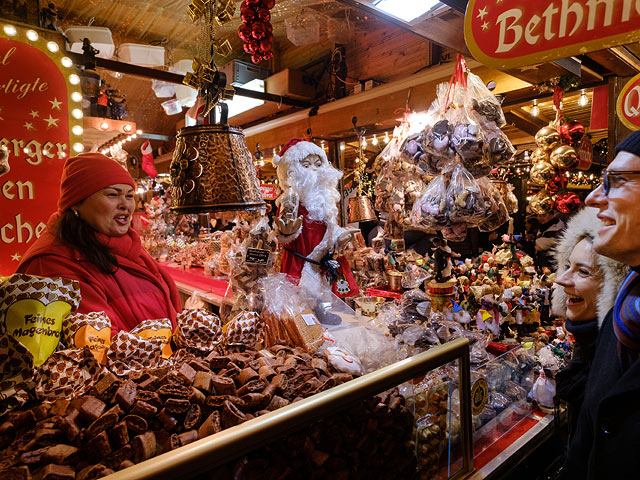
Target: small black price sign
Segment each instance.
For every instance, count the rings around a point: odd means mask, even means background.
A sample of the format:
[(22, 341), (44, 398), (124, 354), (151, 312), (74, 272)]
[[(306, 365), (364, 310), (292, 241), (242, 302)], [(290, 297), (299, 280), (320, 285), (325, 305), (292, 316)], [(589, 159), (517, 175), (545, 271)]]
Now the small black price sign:
[(262, 249), (252, 248), (248, 248), (246, 254), (245, 259), (245, 263), (249, 264), (262, 265), (267, 265), (269, 262), (271, 251)]

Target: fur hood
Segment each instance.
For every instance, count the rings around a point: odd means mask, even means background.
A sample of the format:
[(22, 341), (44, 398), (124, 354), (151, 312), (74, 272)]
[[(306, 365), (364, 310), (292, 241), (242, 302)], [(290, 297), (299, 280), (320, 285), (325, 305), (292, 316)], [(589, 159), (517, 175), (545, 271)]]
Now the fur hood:
[[(557, 268), (557, 277), (565, 271), (565, 267), (574, 248), (585, 237), (595, 238), (599, 229), (603, 227), (602, 222), (596, 216), (598, 212), (595, 208), (585, 207), (572, 217), (555, 248), (555, 261)], [(619, 289), (629, 270), (628, 266), (596, 253), (596, 260), (603, 274), (602, 287), (597, 299), (598, 325), (600, 326), (607, 313), (613, 306)], [(552, 297), (552, 312), (558, 316), (566, 316), (566, 296), (562, 287), (554, 283)]]

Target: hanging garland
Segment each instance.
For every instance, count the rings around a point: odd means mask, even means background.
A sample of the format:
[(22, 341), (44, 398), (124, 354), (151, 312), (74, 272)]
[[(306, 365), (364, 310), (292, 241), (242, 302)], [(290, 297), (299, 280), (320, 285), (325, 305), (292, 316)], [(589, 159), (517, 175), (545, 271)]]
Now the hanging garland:
[(275, 0), (244, 0), (241, 5), (240, 9), (242, 24), (238, 30), (238, 35), (242, 39), (245, 52), (250, 53), (252, 62), (256, 64), (273, 57), (273, 28), (270, 21), (271, 17), (270, 11), (275, 5)]

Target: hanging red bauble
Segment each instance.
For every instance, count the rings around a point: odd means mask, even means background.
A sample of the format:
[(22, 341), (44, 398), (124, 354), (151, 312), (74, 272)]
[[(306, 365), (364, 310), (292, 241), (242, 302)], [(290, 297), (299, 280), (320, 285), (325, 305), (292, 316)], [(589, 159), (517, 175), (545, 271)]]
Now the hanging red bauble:
[(272, 50), (272, 41), (269, 39), (265, 38), (260, 41), (260, 48), (262, 52), (266, 52)]
[(562, 189), (566, 188), (568, 181), (567, 177), (562, 174), (558, 174), (547, 182), (545, 186), (548, 190), (552, 192), (556, 192)]
[(570, 121), (566, 122), (560, 126), (559, 131), (563, 141), (573, 146), (579, 145), (585, 133), (585, 127), (579, 122), (575, 120)]
[(264, 23), (255, 21), (252, 26), (252, 35), (255, 39), (259, 40), (265, 37), (266, 33), (266, 29), (264, 25)]
[(252, 58), (253, 63), (257, 63), (256, 64), (260, 63), (263, 59), (262, 55), (255, 53), (257, 54), (253, 54), (251, 58)]
[(246, 24), (242, 24), (238, 29), (238, 33), (239, 37), (244, 41), (242, 42), (246, 42), (252, 38), (252, 30), (250, 26)]
[(272, 50), (264, 52), (263, 51), (262, 55), (264, 59), (265, 60), (269, 60), (274, 57), (272, 56), (274, 55)]
[(258, 19), (262, 22), (269, 22), (271, 17), (269, 10), (265, 8), (259, 8), (257, 11), (257, 15)]
[(250, 54), (254, 54), (260, 50), (260, 45), (258, 41), (254, 39), (250, 40), (244, 44), (244, 51)]
[(571, 213), (576, 211), (581, 206), (581, 202), (580, 197), (576, 194), (572, 192), (565, 192), (556, 196), (556, 207), (559, 212), (565, 214)]
[(260, 5), (262, 0), (244, 0), (248, 6), (254, 7)]
[(271, 10), (275, 5), (275, 0), (261, 0), (261, 3), (260, 3), (263, 7), (268, 9)]
[(273, 31), (273, 27), (271, 23), (269, 22), (265, 22), (265, 27), (268, 32), (272, 32)]
[(251, 6), (247, 5), (246, 1), (243, 1), (240, 7), (240, 13), (241, 15), (245, 13), (250, 10), (254, 10)]
[(248, 24), (252, 24), (256, 19), (257, 18), (256, 13), (253, 9), (249, 9), (240, 15), (243, 23)]

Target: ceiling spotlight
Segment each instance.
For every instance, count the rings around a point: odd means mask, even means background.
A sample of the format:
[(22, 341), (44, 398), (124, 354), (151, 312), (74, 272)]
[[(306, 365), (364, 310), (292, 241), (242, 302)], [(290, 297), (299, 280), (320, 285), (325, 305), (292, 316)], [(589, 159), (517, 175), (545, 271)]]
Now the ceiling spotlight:
[(100, 124), (100, 128), (104, 130), (107, 130), (109, 127), (109, 123), (105, 121)]
[(341, 143), (340, 145), (340, 149), (341, 151), (345, 151), (346, 148), (344, 143)]
[(535, 98), (533, 101), (533, 105), (531, 110), (531, 114), (534, 116), (538, 116), (539, 114), (539, 108), (537, 104), (537, 100)]
[(130, 124), (126, 124), (123, 126), (123, 130), (126, 132), (130, 132), (132, 130), (132, 126)]
[(589, 102), (589, 100), (585, 90), (583, 88), (581, 91), (581, 94), (578, 100), (578, 105), (583, 107), (587, 105)]

